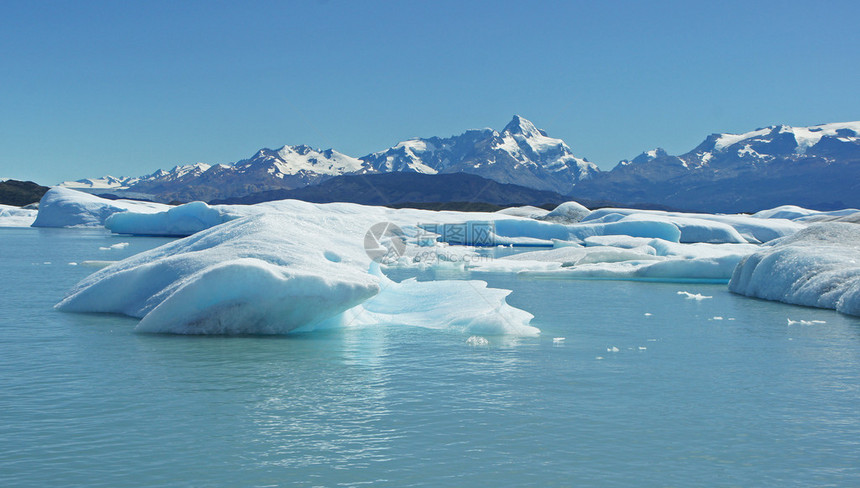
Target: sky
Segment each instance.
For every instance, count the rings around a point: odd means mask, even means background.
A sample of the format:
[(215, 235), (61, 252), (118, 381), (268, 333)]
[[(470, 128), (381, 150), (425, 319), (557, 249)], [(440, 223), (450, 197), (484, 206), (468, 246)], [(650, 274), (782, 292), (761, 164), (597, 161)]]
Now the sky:
[(658, 145), (672, 154), (685, 153), (713, 132), (743, 132), (775, 124), (803, 126), (860, 119), (859, 2), (659, 2), (505, 2), (247, 1), (122, 1), (5, 0), (0, 3), (0, 176), (31, 180), (44, 184), (103, 175), (138, 176), (180, 164), (232, 162), (250, 157), (261, 147), (306, 144), (359, 157), (413, 137), (450, 136), (472, 128), (503, 128), (515, 113), (523, 116), (605, 170)]

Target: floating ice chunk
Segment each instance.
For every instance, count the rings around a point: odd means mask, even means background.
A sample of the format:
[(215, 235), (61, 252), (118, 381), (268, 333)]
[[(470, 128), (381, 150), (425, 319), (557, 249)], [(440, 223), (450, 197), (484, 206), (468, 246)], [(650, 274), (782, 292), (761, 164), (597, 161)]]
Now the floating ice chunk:
[(536, 219), (546, 215), (550, 212), (545, 209), (533, 206), (521, 206), (517, 207), (510, 207), (495, 212), (502, 215), (506, 215)]
[(746, 215), (718, 215), (694, 213), (668, 212), (649, 210), (614, 208), (606, 208), (593, 211), (583, 219), (582, 223), (599, 222), (613, 222), (618, 221), (629, 215), (636, 214), (646, 214), (666, 218), (671, 222), (673, 218), (696, 219), (723, 223), (732, 227), (749, 242), (758, 243), (766, 242), (777, 238), (793, 234), (804, 228), (803, 224), (784, 219), (762, 219)]
[(537, 336), (540, 330), (528, 325), (533, 316), (527, 312), (510, 306), (504, 299), (511, 291), (488, 288), (485, 281), (432, 281), (420, 282), (412, 278), (397, 284), (381, 277), (383, 283), (380, 293), (360, 305), (354, 312), (361, 324), (411, 326), (448, 330), (475, 335), (500, 335)]
[[(462, 226), (467, 229), (481, 229), (486, 232), (487, 242), (493, 245), (504, 244), (527, 246), (553, 246), (554, 240), (571, 241), (581, 241), (588, 237), (598, 235), (623, 235), (656, 238), (677, 242), (681, 234), (676, 226), (667, 222), (630, 221), (626, 222), (581, 224), (566, 225), (527, 219), (502, 219), (491, 222), (474, 220), (463, 222)], [(440, 240), (452, 244), (469, 245), (473, 236), (467, 232), (451, 233), (440, 236)]]
[(722, 222), (696, 218), (652, 214), (635, 213), (626, 216), (618, 222), (634, 221), (667, 222), (680, 228), (680, 243), (743, 243), (747, 242), (734, 227)]
[(260, 207), (252, 206), (246, 206), (239, 210), (234, 206), (210, 206), (203, 202), (192, 202), (171, 208), (163, 212), (153, 213), (126, 212), (111, 215), (105, 222), (105, 227), (115, 233), (139, 235), (178, 236), (184, 237), (251, 213), (264, 213)]
[(685, 291), (678, 291), (676, 294), (685, 296), (685, 298), (693, 300), (701, 300), (713, 298), (712, 296), (707, 296), (700, 294), (696, 294)]
[(555, 344), (559, 344), (564, 342), (566, 338), (564, 337), (557, 337), (553, 338), (553, 343)]
[(607, 348), (607, 352), (618, 352), (621, 350), (617, 347), (615, 346), (611, 346)]
[(643, 346), (639, 346), (638, 349), (641, 351), (647, 350), (647, 347)]
[(69, 262), (68, 265), (71, 266), (76, 266), (79, 264), (75, 262)]
[(650, 313), (646, 312), (645, 314), (644, 312), (644, 316), (648, 317), (652, 316), (652, 313)]
[(573, 224), (579, 222), (591, 212), (589, 209), (575, 201), (569, 201), (559, 205), (552, 211), (538, 218), (539, 220), (543, 220), (551, 222), (566, 224)]
[(480, 336), (471, 336), (467, 338), (466, 343), (468, 345), (477, 347), (480, 346), (485, 346), (489, 345), (489, 341), (485, 338)]
[(722, 321), (723, 319), (723, 317), (721, 316), (715, 316), (711, 319), (717, 321)]
[(97, 227), (102, 226), (107, 218), (116, 213), (130, 211), (137, 213), (154, 213), (164, 211), (171, 207), (163, 204), (126, 200), (109, 200), (85, 193), (61, 187), (55, 187), (48, 191), (43, 197), (39, 205), (38, 215), (32, 225), (36, 227)]
[(99, 247), (100, 250), (114, 250), (123, 249), (129, 246), (129, 242), (123, 242), (115, 244), (105, 247)]
[(791, 326), (792, 325), (815, 325), (826, 324), (826, 321), (818, 320), (795, 320), (787, 319), (787, 325)]
[(858, 209), (846, 209), (831, 211), (818, 211), (804, 208), (792, 205), (784, 205), (773, 209), (763, 210), (753, 214), (753, 217), (770, 219), (774, 218), (801, 221), (817, 220), (822, 218), (831, 217), (838, 217), (845, 216), (860, 212)]
[(771, 246), (765, 247), (741, 261), (735, 270), (729, 284), (730, 291), (749, 296), (801, 305), (835, 309), (846, 314), (860, 315), (860, 225), (833, 222), (814, 224), (792, 236), (782, 239)]
[(81, 266), (97, 268), (103, 268), (112, 265), (118, 261), (102, 260), (85, 260), (80, 263)]
[(465, 214), (391, 209), (345, 204), (317, 205), (288, 200), (272, 206), (263, 214), (233, 220), (127, 259), (94, 273), (76, 286), (56, 307), (65, 311), (120, 313), (142, 319), (135, 330), (142, 332), (197, 334), (282, 334), (298, 329), (367, 323), (384, 323), (450, 329), (477, 335), (503, 334), (536, 335), (540, 331), (529, 325), (532, 315), (505, 303), (509, 290), (490, 289), (481, 281), (417, 282), (411, 279), (398, 284), (371, 270), (374, 266), (363, 245), (366, 232), (376, 223), (391, 221), (406, 226), (416, 222), (461, 219)]
[(24, 208), (8, 205), (0, 204), (0, 227), (28, 227), (32, 225), (37, 216), (38, 210)]

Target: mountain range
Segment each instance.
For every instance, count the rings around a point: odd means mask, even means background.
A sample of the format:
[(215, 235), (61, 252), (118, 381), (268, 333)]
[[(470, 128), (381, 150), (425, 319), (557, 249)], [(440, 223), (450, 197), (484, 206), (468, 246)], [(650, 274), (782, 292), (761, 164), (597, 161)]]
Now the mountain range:
[(556, 139), (518, 115), (500, 131), (487, 128), (467, 131), (459, 136), (411, 139), (357, 159), (331, 149), (321, 150), (302, 145), (260, 150), (250, 158), (231, 164), (192, 164), (133, 178), (106, 177), (60, 184), (96, 193), (109, 193), (160, 201), (223, 200), (310, 187), (342, 175), (369, 175), (391, 173), (416, 173), (428, 175), (470, 173), (504, 184), (514, 184), (580, 199), (718, 212), (752, 211), (790, 203), (823, 210), (860, 205), (860, 122), (834, 123), (808, 127), (772, 126), (741, 134), (713, 134), (689, 152), (675, 157), (658, 148), (621, 162), (610, 171), (600, 171), (595, 164), (577, 156), (561, 139)]
[(670, 155), (660, 148), (648, 151), (629, 161), (623, 161), (610, 171), (598, 174), (589, 181), (575, 188), (576, 195), (592, 199), (610, 199), (627, 203), (659, 203), (670, 207), (713, 212), (731, 212), (754, 211), (786, 204), (792, 204), (824, 210), (860, 206), (860, 122), (826, 124), (809, 127), (772, 126), (741, 134), (712, 134), (693, 150), (679, 156)]

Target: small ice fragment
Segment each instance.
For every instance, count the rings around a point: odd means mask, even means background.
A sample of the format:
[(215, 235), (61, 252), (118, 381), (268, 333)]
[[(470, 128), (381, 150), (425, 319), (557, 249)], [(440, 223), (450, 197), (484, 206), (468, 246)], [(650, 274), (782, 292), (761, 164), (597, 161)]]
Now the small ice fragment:
[(652, 314), (647, 312), (643, 315), (646, 316), (652, 316)]
[(792, 325), (809, 325), (822, 324), (826, 324), (826, 321), (818, 320), (793, 320), (789, 319), (787, 319), (787, 323), (789, 326)]
[(643, 346), (639, 346), (638, 349), (641, 351), (647, 350), (647, 347)]
[(558, 343), (562, 343), (565, 341), (565, 337), (557, 337), (553, 338), (553, 343), (558, 344)]
[(657, 339), (647, 339), (648, 342), (657, 342)]
[(115, 250), (122, 249), (129, 246), (129, 242), (122, 242), (106, 247), (99, 247), (100, 250)]
[(619, 352), (619, 348), (615, 346), (611, 346), (607, 348), (607, 352)]
[(83, 266), (91, 267), (102, 268), (109, 266), (115, 263), (117, 261), (97, 260), (89, 260), (79, 263)]
[(714, 298), (711, 296), (705, 296), (701, 294), (696, 294), (685, 291), (678, 291), (677, 294), (680, 295), (684, 295), (687, 299), (700, 300)]
[(712, 320), (723, 320), (723, 317), (721, 316), (714, 316)]
[(734, 318), (729, 318), (726, 320), (733, 321), (737, 319)]
[(71, 266), (76, 266), (79, 264), (75, 262), (69, 262), (68, 265)]
[(473, 346), (485, 346), (489, 345), (489, 341), (485, 338), (481, 336), (471, 336), (466, 340), (466, 344)]
[(43, 265), (48, 265), (53, 264), (49, 261), (45, 261), (44, 263), (43, 261)]
[(599, 360), (601, 360), (605, 358), (601, 356), (598, 356), (594, 359)]

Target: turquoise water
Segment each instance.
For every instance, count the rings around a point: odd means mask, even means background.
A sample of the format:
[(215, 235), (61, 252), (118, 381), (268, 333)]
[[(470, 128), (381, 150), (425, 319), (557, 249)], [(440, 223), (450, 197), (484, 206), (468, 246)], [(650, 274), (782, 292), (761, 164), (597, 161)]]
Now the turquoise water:
[[(489, 284), (514, 290), (508, 302), (533, 313), (540, 338), (490, 338), (490, 346), (472, 347), (460, 333), (415, 328), (373, 327), (273, 338), (176, 337), (133, 334), (135, 320), (116, 316), (62, 314), (51, 308), (73, 284), (95, 269), (67, 263), (121, 258), (168, 241), (164, 239), (116, 237), (97, 231), (0, 229), (0, 486), (505, 486), (859, 486), (860, 474), (860, 319), (829, 312), (731, 296), (723, 286), (596, 281), (532, 281), (503, 276), (488, 277)], [(714, 297), (694, 302), (676, 294), (682, 290)], [(787, 319), (827, 321), (816, 325), (787, 325)], [(99, 250), (120, 242), (130, 242), (126, 249)]]

